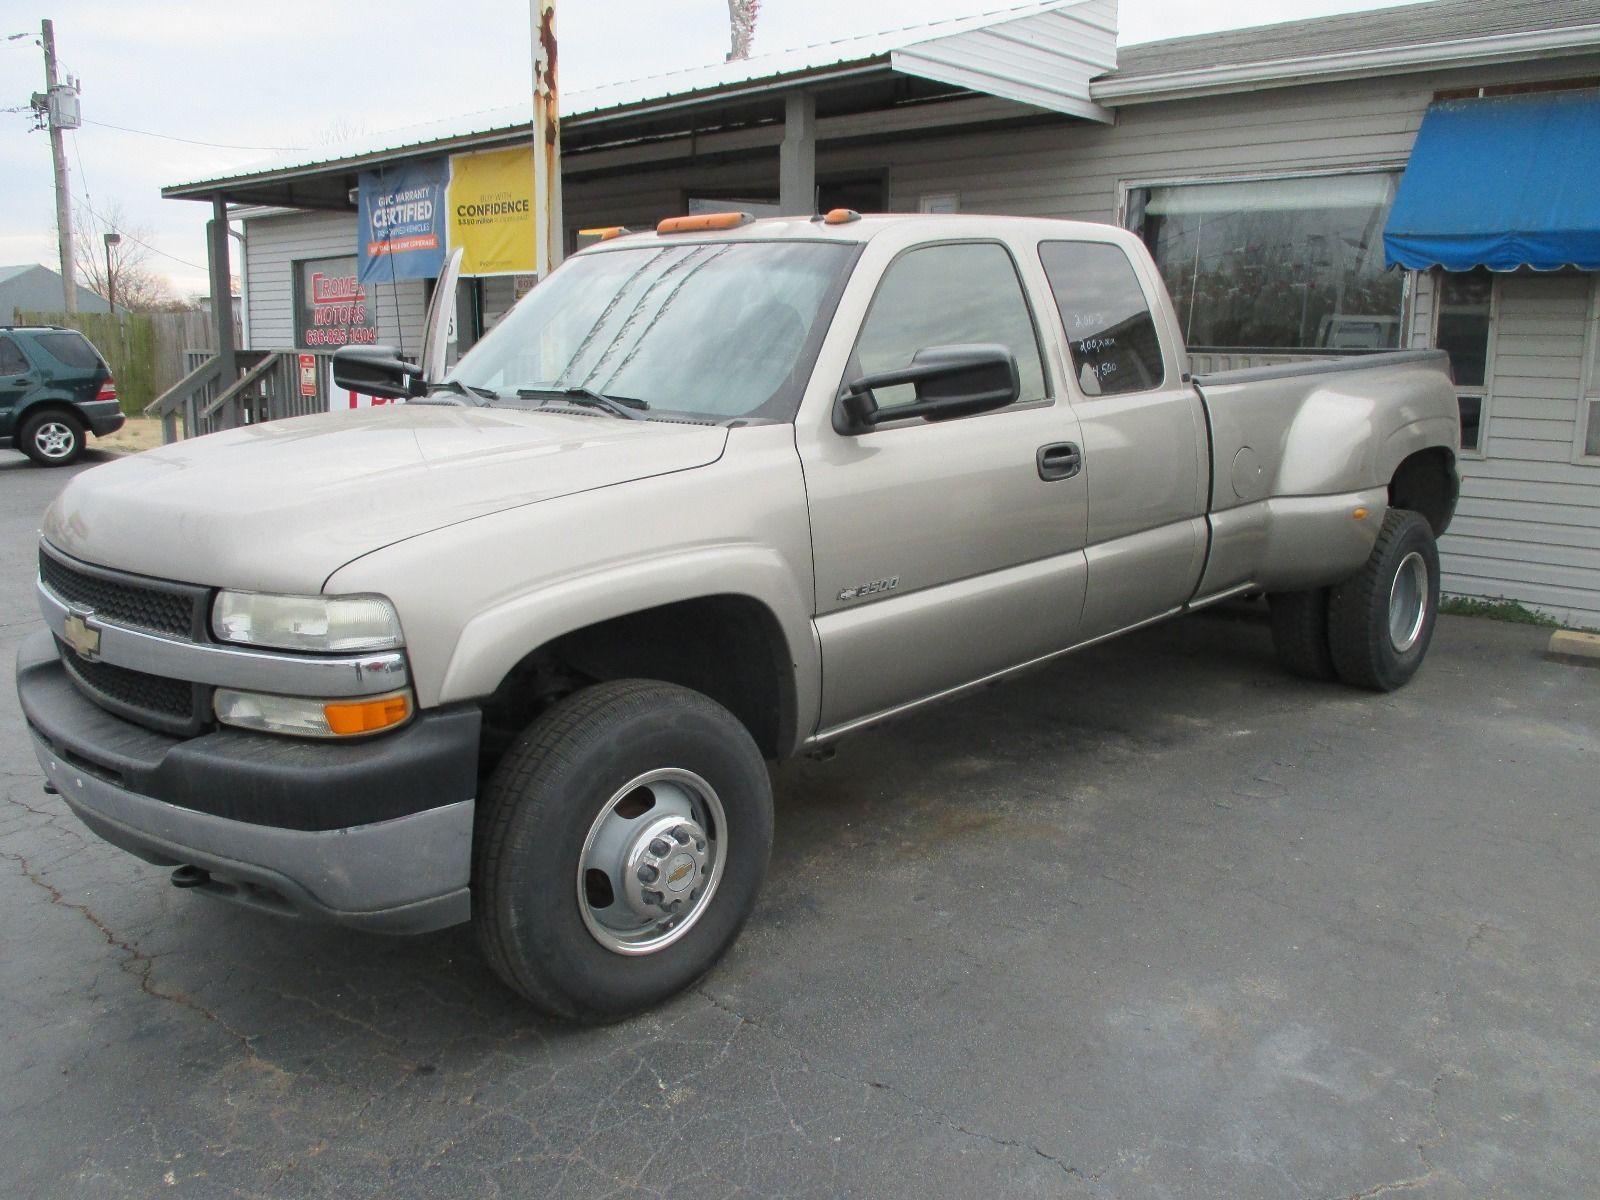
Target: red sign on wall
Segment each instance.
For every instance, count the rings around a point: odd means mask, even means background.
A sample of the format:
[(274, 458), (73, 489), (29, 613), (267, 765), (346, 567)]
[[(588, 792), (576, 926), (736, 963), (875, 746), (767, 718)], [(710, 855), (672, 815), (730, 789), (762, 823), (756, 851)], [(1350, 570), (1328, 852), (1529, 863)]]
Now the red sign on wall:
[(308, 398), (315, 397), (317, 392), (316, 369), (316, 356), (311, 354), (302, 354), (298, 356), (299, 386), (300, 396)]

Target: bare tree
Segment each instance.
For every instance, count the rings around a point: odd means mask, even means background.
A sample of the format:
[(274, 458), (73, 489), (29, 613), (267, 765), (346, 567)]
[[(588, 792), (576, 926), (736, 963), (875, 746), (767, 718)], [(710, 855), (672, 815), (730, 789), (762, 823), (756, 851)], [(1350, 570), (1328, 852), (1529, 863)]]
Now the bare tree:
[(730, 23), (730, 50), (726, 57), (728, 61), (743, 60), (751, 57), (755, 25), (761, 0), (728, 0)]
[[(79, 282), (97, 294), (113, 301), (116, 308), (137, 311), (171, 308), (178, 301), (168, 280), (151, 266), (151, 252), (145, 244), (152, 236), (146, 228), (131, 225), (120, 202), (112, 201), (104, 206), (104, 219), (80, 206), (75, 213), (74, 224), (83, 233), (74, 242), (74, 259)], [(121, 235), (120, 240), (107, 247), (104, 236), (108, 233)]]

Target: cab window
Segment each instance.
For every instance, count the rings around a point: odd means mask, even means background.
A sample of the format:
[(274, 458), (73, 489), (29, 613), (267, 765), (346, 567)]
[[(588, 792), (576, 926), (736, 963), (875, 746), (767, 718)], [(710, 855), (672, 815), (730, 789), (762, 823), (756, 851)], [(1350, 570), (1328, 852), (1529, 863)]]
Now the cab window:
[[(1010, 348), (1017, 361), (1021, 386), (1019, 403), (1045, 399), (1044, 375), (1037, 336), (1013, 260), (1005, 247), (995, 243), (952, 243), (915, 248), (897, 257), (882, 278), (861, 330), (850, 367), (850, 377), (904, 368), (921, 349), (957, 344), (998, 343)], [(879, 408), (892, 408), (915, 400), (913, 384), (874, 390)]]
[(1084, 395), (1092, 397), (1158, 389), (1164, 381), (1165, 371), (1159, 337), (1144, 291), (1125, 251), (1108, 243), (1054, 241), (1041, 243), (1039, 252), (1068, 340), (1073, 372)]

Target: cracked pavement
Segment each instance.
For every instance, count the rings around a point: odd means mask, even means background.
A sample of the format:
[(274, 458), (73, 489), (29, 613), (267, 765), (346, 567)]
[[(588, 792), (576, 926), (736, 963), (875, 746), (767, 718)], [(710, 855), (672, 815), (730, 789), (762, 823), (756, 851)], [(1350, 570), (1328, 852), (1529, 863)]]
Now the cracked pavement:
[(1387, 698), (1292, 680), (1275, 669), (1265, 626), (1244, 611), (1182, 620), (1086, 651), (1027, 678), (846, 741), (834, 759), (777, 768), (777, 841), (765, 893), (741, 941), (700, 986), (653, 1014), (598, 1030), (534, 1020), (490, 975), (463, 930), (400, 941), (276, 920), (172, 889), (166, 874), (98, 841), (42, 790), (8, 678), (17, 642), (38, 626), (31, 595), (37, 516), (68, 477), (0, 451), (0, 647), (8, 676), (0, 706), (0, 1079), (0, 1195), (22, 1197), (755, 1197), (1175, 1197), (1447, 1200), (1600, 1196), (1600, 873), (1600, 672), (1543, 661), (1543, 631), (1447, 617), (1414, 685)]

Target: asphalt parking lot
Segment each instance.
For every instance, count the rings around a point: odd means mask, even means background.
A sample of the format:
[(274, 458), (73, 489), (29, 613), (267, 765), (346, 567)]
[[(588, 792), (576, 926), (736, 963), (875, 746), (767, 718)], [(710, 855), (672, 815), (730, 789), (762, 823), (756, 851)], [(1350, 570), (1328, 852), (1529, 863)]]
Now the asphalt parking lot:
[(462, 931), (396, 941), (277, 921), (176, 891), (157, 870), (94, 840), (41, 785), (8, 679), (16, 644), (39, 625), (31, 597), (36, 519), (67, 477), (0, 451), (0, 785), (0, 1197), (340, 1197), (616, 1196), (1373, 1198), (1592, 1197), (1600, 1193), (1600, 671), (1544, 662), (1542, 630), (1444, 617), (1424, 671), (1405, 691), (1385, 698), (1292, 680), (1275, 669), (1265, 625), (1239, 616), (1189, 617), (1083, 653), (1025, 679), (845, 742), (835, 758), (777, 769), (778, 838), (765, 894), (741, 942), (699, 988), (650, 1016), (593, 1031), (535, 1021), (495, 981)]

